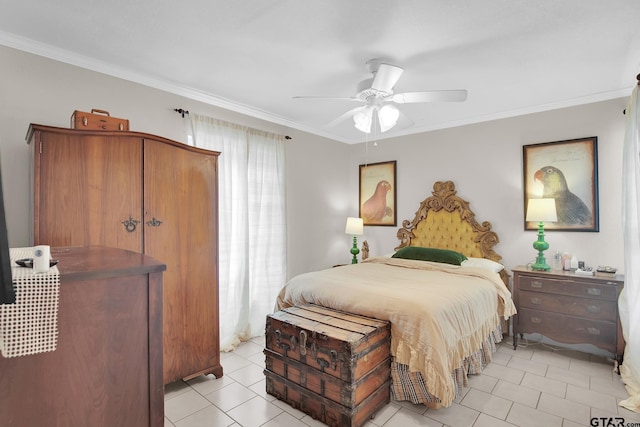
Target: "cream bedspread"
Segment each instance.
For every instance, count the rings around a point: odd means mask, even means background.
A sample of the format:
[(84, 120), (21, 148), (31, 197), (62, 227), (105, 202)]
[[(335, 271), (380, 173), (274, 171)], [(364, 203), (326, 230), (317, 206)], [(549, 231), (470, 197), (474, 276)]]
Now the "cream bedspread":
[(298, 275), (290, 280), (280, 293), (276, 302), (276, 310), (300, 304), (311, 303), (343, 311), (391, 321), (391, 353), (396, 362), (407, 365), (411, 371), (421, 372), (424, 378), (430, 393), (440, 398), (444, 406), (449, 406), (455, 396), (455, 387), (451, 374), (455, 368), (460, 367), (464, 359), (480, 348), (484, 339), (498, 326), (501, 316), (508, 318), (516, 312), (511, 296), (498, 274), (479, 268), (466, 268), (445, 264), (384, 257), (373, 257), (361, 263)]

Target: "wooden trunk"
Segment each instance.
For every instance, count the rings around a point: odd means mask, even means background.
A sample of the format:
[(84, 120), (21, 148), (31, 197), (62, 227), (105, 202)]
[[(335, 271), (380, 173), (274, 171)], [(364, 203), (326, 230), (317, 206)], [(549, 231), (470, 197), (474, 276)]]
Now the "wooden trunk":
[(266, 347), (264, 351), (266, 358), (266, 389), (268, 393), (322, 422), (331, 426), (361, 426), (390, 400), (390, 326), (388, 322), (342, 312), (314, 305), (307, 305), (288, 308), (267, 316), (266, 329)]

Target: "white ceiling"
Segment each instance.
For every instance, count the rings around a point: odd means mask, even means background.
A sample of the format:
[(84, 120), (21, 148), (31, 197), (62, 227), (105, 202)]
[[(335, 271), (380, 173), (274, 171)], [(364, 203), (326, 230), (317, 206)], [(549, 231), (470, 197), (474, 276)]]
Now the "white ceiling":
[(354, 128), (351, 119), (331, 128), (327, 124), (357, 104), (348, 101), (292, 99), (295, 95), (354, 96), (359, 81), (371, 76), (365, 61), (380, 57), (405, 70), (394, 92), (455, 89), (468, 89), (468, 99), (462, 103), (403, 104), (399, 108), (412, 124), (402, 121), (387, 133), (368, 137), (379, 139), (615, 98), (629, 96), (640, 71), (640, 0), (316, 0), (182, 0), (113, 0), (103, 1), (71, 0), (0, 0), (0, 44), (9, 46), (140, 83), (304, 131), (348, 143), (364, 142), (366, 136)]

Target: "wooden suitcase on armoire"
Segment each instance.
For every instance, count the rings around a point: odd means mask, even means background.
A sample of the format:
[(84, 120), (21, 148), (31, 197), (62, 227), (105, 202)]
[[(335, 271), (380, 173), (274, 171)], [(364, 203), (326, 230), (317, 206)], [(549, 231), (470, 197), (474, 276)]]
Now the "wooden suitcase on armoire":
[(266, 363), (266, 392), (330, 426), (358, 427), (363, 425), (390, 401), (390, 326), (389, 322), (342, 312), (315, 305), (305, 305), (287, 308), (267, 316), (265, 349)]
[(129, 131), (129, 120), (120, 118), (112, 117), (108, 111), (96, 109), (92, 109), (90, 113), (78, 110), (74, 111), (71, 117), (71, 126), (73, 129), (92, 130)]

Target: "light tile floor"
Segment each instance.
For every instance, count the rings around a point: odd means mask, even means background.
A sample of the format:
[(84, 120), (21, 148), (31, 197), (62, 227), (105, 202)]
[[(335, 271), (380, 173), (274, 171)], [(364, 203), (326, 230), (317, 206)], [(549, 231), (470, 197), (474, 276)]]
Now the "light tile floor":
[[(591, 424), (591, 418), (624, 418), (623, 426), (629, 423), (640, 425), (640, 415), (618, 406), (618, 402), (626, 398), (627, 394), (619, 376), (613, 372), (613, 364), (605, 359), (588, 354), (531, 343), (514, 351), (510, 342), (506, 341), (500, 345), (492, 363), (479, 375), (471, 377), (469, 385), (450, 407), (435, 410), (405, 402), (392, 401), (382, 409), (367, 423), (365, 427), (408, 427), (419, 426), (442, 427), (476, 427), (531, 426), (568, 427), (606, 425), (601, 419), (598, 424)], [(221, 354), (224, 377), (202, 376), (186, 382), (179, 381), (165, 386), (165, 427), (304, 427), (325, 425), (265, 393), (263, 336), (241, 344), (234, 352)], [(620, 425), (616, 419), (611, 425)]]

